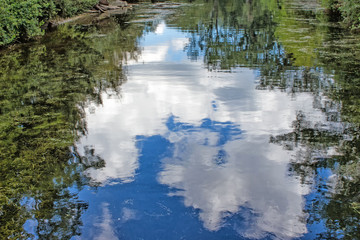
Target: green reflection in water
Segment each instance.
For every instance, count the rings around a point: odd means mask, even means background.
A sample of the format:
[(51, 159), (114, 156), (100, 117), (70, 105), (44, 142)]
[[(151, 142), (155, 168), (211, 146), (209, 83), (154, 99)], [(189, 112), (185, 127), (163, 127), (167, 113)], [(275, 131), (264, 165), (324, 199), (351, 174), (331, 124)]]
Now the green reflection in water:
[(259, 66), (267, 75), (267, 71), (271, 71), (289, 63), (287, 57), (281, 52), (275, 37), (276, 24), (271, 13), (268, 1), (249, 1), (243, 0), (239, 1), (227, 0), (224, 1), (214, 0), (212, 1), (205, 1), (206, 4), (201, 1), (195, 1), (198, 5), (187, 9), (177, 18), (172, 19), (170, 23), (191, 34), (190, 42), (186, 49), (190, 58), (195, 60), (203, 54), (205, 63), (210, 70), (223, 69), (230, 69), (237, 66)]
[(38, 237), (46, 239), (68, 239), (72, 236), (79, 235), (80, 219), (82, 212), (87, 208), (87, 204), (77, 200), (77, 194), (88, 181), (82, 173), (88, 167), (103, 167), (104, 161), (93, 154), (92, 149), (87, 149), (85, 157), (79, 158), (73, 145), (78, 138), (86, 133), (86, 125), (84, 109), (88, 101), (101, 104), (101, 93), (107, 91), (112, 94), (119, 94), (119, 87), (126, 80), (122, 64), (124, 58), (136, 58), (138, 50), (137, 41), (144, 28), (138, 25), (126, 26), (121, 24), (129, 17), (121, 16), (108, 21), (103, 21), (92, 27), (82, 26), (63, 26), (37, 43), (20, 46), (16, 50), (2, 52), (0, 60), (0, 159), (0, 238), (9, 238), (13, 239)]
[[(171, 24), (190, 34), (190, 41), (186, 48), (189, 58), (195, 60), (204, 55), (204, 62), (209, 70), (231, 71), (234, 67), (245, 66), (260, 70), (258, 90), (282, 90), (294, 95), (299, 92), (307, 92), (313, 94), (313, 106), (325, 113), (327, 121), (313, 124), (308, 113), (299, 112), (296, 120), (293, 124), (293, 132), (278, 136), (271, 137), (270, 141), (275, 144), (281, 144), (287, 149), (295, 152), (293, 159), (289, 166), (289, 173), (301, 178), (304, 184), (314, 184), (314, 189), (320, 193), (309, 202), (306, 211), (310, 213), (309, 225), (324, 222), (327, 229), (318, 235), (317, 239), (334, 238), (355, 239), (360, 238), (359, 223), (360, 219), (360, 117), (360, 45), (359, 36), (352, 35), (335, 22), (331, 22), (332, 16), (327, 15), (317, 1), (295, 1), (291, 0), (273, 1), (247, 1), (219, 0), (203, 1), (193, 1), (198, 6), (185, 9), (178, 16), (169, 20)], [(324, 183), (316, 180), (323, 177), (320, 172), (323, 168), (331, 170), (334, 175)]]
[[(359, 238), (360, 166), (359, 160), (360, 152), (360, 100), (360, 52), (359, 37), (350, 35), (329, 21), (315, 1), (307, 1), (303, 6), (295, 5), (295, 1), (235, 0), (198, 0), (180, 10), (178, 14), (168, 19), (168, 23), (190, 34), (190, 41), (186, 49), (190, 59), (197, 60), (203, 56), (206, 67), (210, 70), (230, 70), (243, 65), (260, 71), (258, 90), (281, 90), (295, 95), (299, 92), (308, 92), (314, 95), (314, 107), (322, 110), (327, 116), (327, 123), (311, 124), (311, 117), (299, 111), (291, 133), (271, 137), (270, 141), (295, 152), (293, 160), (289, 166), (289, 173), (301, 178), (304, 184), (314, 184), (321, 194), (312, 200), (307, 210), (310, 214), (309, 224), (323, 220), (328, 230), (317, 237), (321, 238), (342, 237), (349, 239)], [(1, 53), (0, 64), (0, 172), (0, 236), (15, 238), (25, 238), (32, 234), (23, 230), (23, 226), (28, 219), (33, 219), (36, 227), (33, 234), (47, 239), (52, 238), (66, 239), (79, 234), (80, 217), (87, 205), (77, 200), (77, 193), (88, 181), (81, 171), (90, 167), (102, 167), (104, 162), (88, 148), (86, 158), (77, 158), (76, 149), (69, 149), (77, 139), (86, 133), (86, 123), (84, 119), (84, 106), (90, 101), (101, 104), (101, 93), (106, 91), (110, 94), (120, 94), (120, 86), (125, 80), (123, 65), (127, 58), (136, 59), (139, 52), (137, 40), (145, 28), (135, 24), (128, 25), (118, 24), (129, 20), (129, 16), (119, 16), (113, 21), (103, 21), (96, 27), (62, 27), (37, 43), (23, 46), (15, 50)], [(329, 169), (337, 175), (325, 186), (315, 181), (323, 167)], [(148, 24), (147, 31), (153, 30), (155, 26)], [(331, 153), (328, 149), (336, 149), (336, 154)]]
[[(335, 174), (326, 187), (317, 182), (315, 187), (327, 197), (319, 197), (314, 200), (310, 209), (311, 216), (308, 222), (325, 221), (328, 231), (319, 235), (318, 239), (332, 238), (356, 239), (360, 237), (359, 232), (360, 172), (360, 144), (359, 140), (360, 134), (359, 107), (360, 81), (360, 51), (359, 36), (351, 35), (344, 30), (337, 27), (332, 24), (323, 23), (324, 17), (322, 12), (311, 12), (312, 17), (307, 16), (309, 11), (293, 9), (294, 15), (309, 22), (307, 29), (302, 35), (297, 32), (297, 36), (278, 36), (283, 44), (286, 51), (294, 53), (295, 63), (301, 66), (307, 66), (313, 71), (326, 73), (326, 77), (334, 81), (326, 87), (318, 87), (311, 90), (314, 96), (314, 102), (323, 100), (323, 104), (316, 104), (327, 116), (327, 123), (321, 123), (330, 127), (325, 128), (319, 124), (315, 126), (309, 126), (306, 115), (300, 114), (294, 124), (294, 131), (285, 138), (288, 144), (293, 146), (298, 145), (304, 149), (297, 151), (297, 156), (289, 169), (305, 180), (311, 176), (318, 175), (321, 168), (329, 168)], [(324, 82), (324, 76), (319, 75), (310, 81), (304, 78), (303, 82), (311, 84)], [(299, 44), (290, 42), (294, 38), (307, 40)], [(331, 148), (336, 149), (336, 154), (326, 153)], [(300, 27), (291, 26), (287, 29), (305, 29)], [(280, 27), (278, 32), (287, 32)]]

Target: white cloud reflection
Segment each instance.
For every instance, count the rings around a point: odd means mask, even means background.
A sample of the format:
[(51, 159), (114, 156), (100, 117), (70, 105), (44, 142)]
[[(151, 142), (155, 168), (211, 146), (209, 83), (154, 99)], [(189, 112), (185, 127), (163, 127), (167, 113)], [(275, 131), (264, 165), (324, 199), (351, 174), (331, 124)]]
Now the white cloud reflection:
[(156, 34), (161, 35), (163, 34), (166, 27), (166, 26), (165, 22), (160, 22), (162, 23), (158, 24), (154, 32)]
[[(267, 232), (271, 232), (280, 237), (297, 237), (306, 232), (305, 216), (302, 211), (303, 207), (302, 195), (307, 193), (307, 189), (285, 175), (287, 170), (286, 164), (282, 164), (278, 159), (288, 159), (288, 155), (281, 147), (269, 144), (267, 140), (260, 137), (251, 141), (244, 139), (230, 141), (221, 147), (214, 144), (204, 145), (204, 140), (208, 138), (208, 133), (204, 132), (202, 137), (197, 136), (191, 131), (180, 139), (176, 139), (174, 154), (172, 158), (163, 159), (163, 170), (159, 175), (159, 182), (170, 186), (174, 190), (170, 195), (180, 196), (184, 197), (185, 206), (201, 209), (200, 218), (207, 229), (214, 231), (218, 230), (222, 227), (225, 217), (238, 212), (242, 206), (252, 209), (254, 215), (250, 225), (240, 231), (244, 237), (261, 237)], [(228, 154), (223, 164), (217, 164), (216, 156), (222, 149)]]
[[(85, 146), (93, 146), (96, 153), (106, 160), (105, 168), (88, 171), (88, 175), (95, 181), (105, 185), (114, 181), (124, 182), (133, 181), (138, 165), (139, 152), (135, 144), (136, 136), (144, 136), (161, 135), (174, 144), (175, 148), (172, 158), (163, 159), (163, 166), (158, 175), (159, 182), (172, 188), (170, 195), (183, 197), (185, 205), (200, 210), (199, 217), (207, 230), (216, 231), (222, 227), (226, 218), (241, 211), (241, 207), (251, 208), (254, 214), (249, 221), (246, 229), (235, 227), (243, 237), (259, 238), (270, 232), (281, 238), (289, 238), (298, 237), (307, 232), (305, 217), (303, 210), (304, 200), (303, 195), (308, 193), (309, 189), (287, 175), (287, 166), (290, 158), (289, 153), (280, 147), (269, 143), (269, 135), (290, 132), (298, 110), (311, 113), (320, 119), (324, 118), (321, 112), (316, 112), (309, 103), (314, 98), (308, 93), (299, 93), (295, 99), (284, 92), (276, 91), (255, 91), (255, 76), (252, 69), (236, 69), (234, 73), (208, 72), (199, 62), (165, 61), (174, 41), (162, 40), (160, 35), (156, 43), (144, 47), (142, 59), (137, 63), (133, 61), (129, 67), (128, 82), (124, 85), (121, 100), (103, 95), (103, 105), (97, 108), (95, 114), (88, 114), (87, 119), (89, 132), (87, 137), (82, 139), (77, 146), (80, 150)], [(239, 126), (243, 132), (240, 138), (231, 139), (222, 145), (217, 144), (220, 138), (219, 133), (198, 127), (204, 119), (220, 122), (230, 122), (235, 126)], [(170, 132), (164, 124), (170, 116), (176, 116), (175, 121), (191, 125), (198, 131), (186, 131)], [(218, 165), (214, 159), (221, 149), (226, 152), (226, 161)], [(185, 55), (180, 50), (177, 55)], [(183, 42), (183, 35), (178, 41)]]
[(114, 224), (112, 220), (112, 216), (109, 210), (109, 204), (107, 203), (102, 203), (102, 207), (101, 205), (102, 211), (101, 222), (94, 225), (98, 228), (98, 233), (94, 238), (94, 240), (106, 240), (110, 239), (114, 240), (118, 240), (118, 238), (114, 230)]

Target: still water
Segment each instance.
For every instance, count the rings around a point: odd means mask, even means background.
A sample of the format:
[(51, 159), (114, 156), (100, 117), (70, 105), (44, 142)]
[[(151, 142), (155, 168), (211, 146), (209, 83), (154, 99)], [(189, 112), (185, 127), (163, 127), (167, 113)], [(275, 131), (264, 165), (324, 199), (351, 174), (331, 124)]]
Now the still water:
[(360, 46), (358, 37), (347, 32), (329, 18), (317, 2), (275, 1), (198, 0), (191, 2), (164, 3), (140, 6), (123, 15), (115, 15), (94, 25), (80, 24), (61, 27), (37, 42), (23, 45), (1, 53), (1, 136), (1, 209), (1, 235), (16, 239), (335, 239), (359, 239), (360, 196), (359, 129)]

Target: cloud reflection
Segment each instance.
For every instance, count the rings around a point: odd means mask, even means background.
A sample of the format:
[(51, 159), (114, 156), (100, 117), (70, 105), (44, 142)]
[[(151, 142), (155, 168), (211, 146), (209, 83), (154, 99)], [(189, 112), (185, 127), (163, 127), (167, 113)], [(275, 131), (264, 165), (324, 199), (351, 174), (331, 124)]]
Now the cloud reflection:
[(93, 238), (96, 240), (104, 240), (108, 239), (117, 240), (118, 238), (115, 233), (113, 225), (112, 216), (109, 210), (109, 204), (107, 203), (102, 203), (102, 215), (101, 222), (95, 225), (99, 228), (98, 234)]
[[(121, 99), (104, 96), (103, 106), (97, 107), (95, 113), (87, 116), (89, 135), (78, 143), (79, 149), (85, 146), (93, 146), (95, 150), (106, 162), (105, 168), (88, 170), (88, 175), (95, 181), (104, 185), (116, 182), (133, 182), (138, 167), (139, 149), (136, 148), (136, 136), (146, 136), (161, 135), (174, 145), (173, 155), (169, 158), (153, 160), (163, 163), (158, 175), (159, 183), (170, 186), (169, 195), (183, 197), (186, 206), (200, 210), (199, 217), (207, 230), (216, 231), (226, 224), (226, 219), (236, 214), (242, 214), (241, 209), (246, 208), (251, 210), (253, 214), (240, 226), (233, 228), (246, 238), (260, 238), (271, 232), (280, 238), (289, 238), (298, 237), (307, 232), (304, 211), (304, 195), (309, 192), (309, 188), (287, 175), (287, 167), (290, 157), (289, 152), (278, 146), (269, 143), (270, 135), (290, 132), (298, 110), (311, 113), (316, 121), (321, 121), (324, 117), (320, 111), (316, 111), (311, 107), (312, 95), (300, 92), (295, 99), (284, 92), (255, 90), (256, 75), (254, 70), (244, 68), (236, 69), (231, 73), (217, 72), (209, 72), (198, 62), (183, 62), (184, 53), (180, 51), (174, 53), (171, 61), (168, 56), (174, 42), (185, 42), (182, 34), (170, 29), (160, 30), (156, 43), (147, 42), (144, 47), (142, 60), (130, 63), (129, 68), (128, 82), (124, 85)], [(169, 127), (169, 120), (179, 127), (176, 129)], [(170, 41), (171, 30), (175, 38)], [(127, 216), (133, 217), (131, 211)], [(246, 218), (245, 212), (241, 217)], [(228, 132), (223, 133), (226, 128)]]
[[(304, 203), (302, 197), (308, 190), (286, 176), (287, 165), (279, 163), (279, 159), (288, 159), (288, 155), (281, 147), (269, 144), (267, 140), (261, 137), (249, 141), (234, 137), (219, 145), (223, 136), (217, 133), (196, 128), (188, 128), (180, 133), (170, 133), (168, 139), (175, 144), (174, 155), (170, 158), (163, 159), (163, 170), (159, 173), (158, 181), (169, 186), (174, 190), (168, 195), (184, 197), (184, 202), (186, 206), (200, 209), (200, 218), (206, 228), (212, 231), (218, 230), (223, 226), (225, 218), (237, 213), (242, 206), (251, 209), (255, 214), (253, 218), (248, 220), (247, 228), (238, 232), (245, 237), (251, 237), (258, 238), (266, 233), (271, 232), (279, 237), (300, 237), (306, 230), (305, 215), (302, 211)], [(226, 152), (220, 156), (227, 158), (221, 160), (219, 165), (219, 152)]]

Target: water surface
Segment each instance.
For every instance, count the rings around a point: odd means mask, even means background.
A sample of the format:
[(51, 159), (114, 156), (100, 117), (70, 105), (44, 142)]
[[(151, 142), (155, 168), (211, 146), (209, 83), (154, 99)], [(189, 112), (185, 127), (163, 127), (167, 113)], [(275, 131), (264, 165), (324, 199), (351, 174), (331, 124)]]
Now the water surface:
[(126, 15), (116, 16), (91, 27), (86, 25), (64, 26), (38, 42), (25, 45), (2, 55), (1, 115), (2, 169), (1, 197), (2, 233), (13, 238), (80, 239), (328, 239), (334, 238), (355, 239), (359, 236), (359, 135), (358, 126), (359, 46), (357, 38), (327, 19), (320, 5), (310, 2), (300, 5), (293, 1), (219, 1), (215, 0), (186, 3), (145, 5)]

